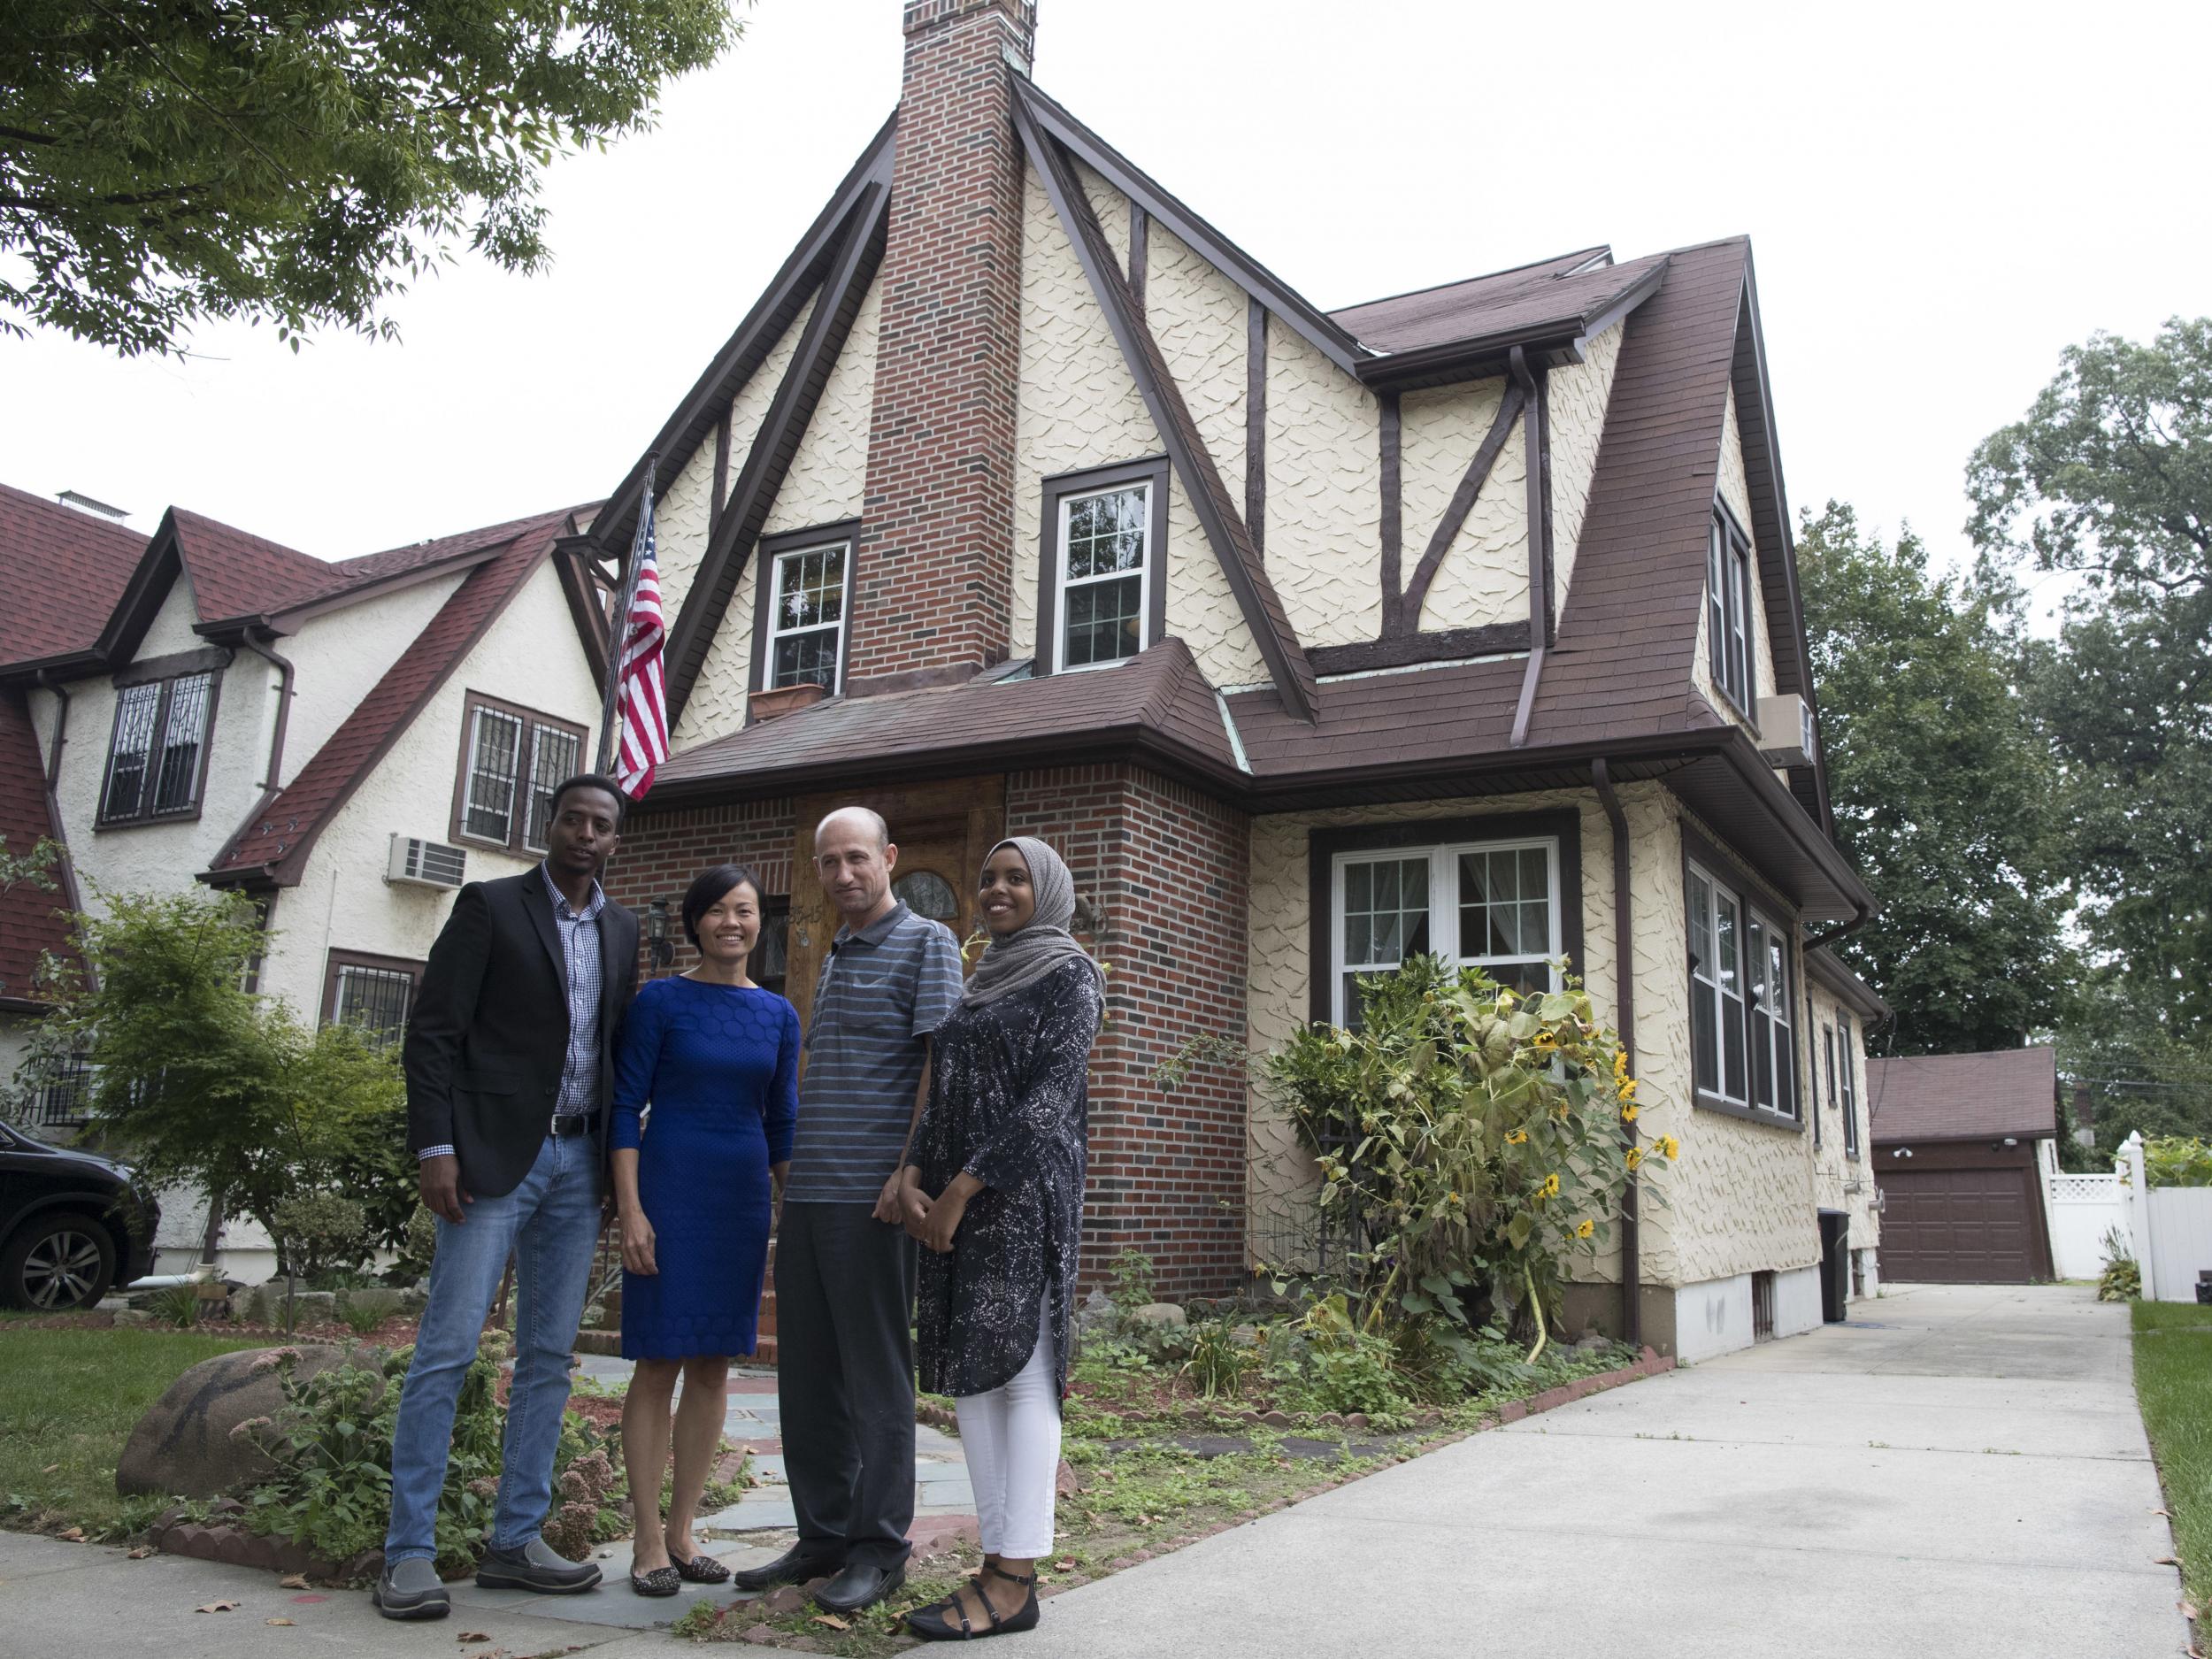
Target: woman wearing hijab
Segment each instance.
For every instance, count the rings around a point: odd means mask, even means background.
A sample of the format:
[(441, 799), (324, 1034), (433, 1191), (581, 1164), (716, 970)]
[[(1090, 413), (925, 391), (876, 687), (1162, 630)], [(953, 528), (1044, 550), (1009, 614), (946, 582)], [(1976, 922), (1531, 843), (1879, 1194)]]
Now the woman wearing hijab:
[(991, 938), (954, 1013), (933, 1037), (930, 1093), (903, 1180), (908, 1229), (924, 1246), (918, 1284), (918, 1356), (922, 1387), (955, 1397), (967, 1466), (978, 1508), (984, 1569), (956, 1595), (907, 1614), (910, 1630), (929, 1640), (1027, 1631), (1039, 1622), (1034, 1563), (1050, 1550), (1086, 1160), (1087, 1060), (1104, 1010), (1102, 973), (1069, 931), (1076, 906), (1071, 874), (1044, 841), (1021, 835), (994, 847), (982, 872), (978, 904)]

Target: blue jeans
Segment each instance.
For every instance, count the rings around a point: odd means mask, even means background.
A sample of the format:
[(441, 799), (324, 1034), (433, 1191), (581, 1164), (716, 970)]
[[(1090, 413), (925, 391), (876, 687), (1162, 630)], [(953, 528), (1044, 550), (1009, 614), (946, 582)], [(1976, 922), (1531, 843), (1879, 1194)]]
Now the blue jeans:
[(547, 1138), (532, 1168), (514, 1191), (496, 1197), (477, 1197), (457, 1225), (440, 1218), (427, 1299), (395, 1427), (387, 1563), (434, 1556), (434, 1517), (445, 1478), (458, 1395), (511, 1251), (516, 1265), (515, 1364), (503, 1438), (502, 1471), (491, 1542), (497, 1550), (518, 1550), (537, 1535), (550, 1502), (553, 1463), (570, 1384), (572, 1350), (588, 1291), (589, 1269), (600, 1227), (600, 1201), (592, 1138)]

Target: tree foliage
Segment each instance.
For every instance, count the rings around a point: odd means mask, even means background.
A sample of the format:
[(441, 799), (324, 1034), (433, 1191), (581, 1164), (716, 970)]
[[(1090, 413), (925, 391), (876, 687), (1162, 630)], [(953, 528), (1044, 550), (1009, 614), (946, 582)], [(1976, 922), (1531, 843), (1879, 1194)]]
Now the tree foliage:
[(90, 977), (59, 987), (60, 1001), (38, 1033), (41, 1048), (84, 1054), (90, 1064), (89, 1103), (96, 1123), (154, 1181), (193, 1183), (285, 1238), (286, 1201), (302, 1193), (347, 1187), (349, 1198), (372, 1212), (398, 1207), (393, 1195), (360, 1185), (402, 1139), (405, 1089), (396, 1059), (346, 1025), (307, 1029), (282, 1002), (246, 989), (249, 970), (268, 942), (250, 903), (241, 895), (196, 890), (170, 895), (104, 895), (107, 914), (78, 916), (75, 926)]
[(2026, 571), (2073, 572), (2079, 580), (2055, 641), (2018, 634), (2020, 672), (2060, 764), (2062, 837), (2058, 850), (2083, 891), (2080, 918), (2096, 966), (2150, 1010), (2168, 1039), (2201, 1049), (2212, 1041), (2212, 859), (2207, 859), (2204, 826), (2212, 817), (2212, 319), (2173, 319), (2147, 345), (2101, 334), (2064, 352), (2059, 373), (2021, 420), (1996, 432), (1976, 451), (1968, 479), (1984, 580), (2021, 615), (2019, 578)]
[(549, 259), (539, 180), (553, 157), (649, 126), (664, 81), (711, 62), (740, 32), (721, 0), (12, 0), (0, 41), (0, 325), (21, 333), (21, 318), (131, 354), (176, 351), (195, 320), (232, 317), (273, 321), (296, 347), (299, 331), (328, 324), (388, 335), (386, 302), (463, 244), (508, 269), (534, 272)]
[(1882, 902), (1877, 918), (1835, 949), (1888, 1000), (1896, 1016), (1886, 1044), (1900, 1054), (1965, 1052), (2016, 1046), (2061, 1015), (2074, 967), (2063, 937), (2065, 888), (2047, 857), (2055, 767), (2015, 688), (2004, 643), (1983, 599), (1930, 571), (1925, 546), (1908, 529), (1887, 543), (1861, 526), (1849, 505), (1831, 501), (1819, 515), (1802, 514), (1797, 546), (1804, 611), (1821, 705), (1829, 787), (1838, 836)]

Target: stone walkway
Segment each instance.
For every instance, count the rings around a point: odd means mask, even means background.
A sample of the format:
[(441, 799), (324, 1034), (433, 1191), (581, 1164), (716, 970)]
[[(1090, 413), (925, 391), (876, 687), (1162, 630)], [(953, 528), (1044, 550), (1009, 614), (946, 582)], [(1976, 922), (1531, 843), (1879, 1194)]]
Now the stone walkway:
[[(732, 1444), (752, 1454), (753, 1470), (760, 1481), (733, 1505), (699, 1519), (703, 1548), (735, 1569), (771, 1559), (791, 1542), (795, 1520), (785, 1474), (776, 1375), (773, 1371), (733, 1370), (729, 1384), (725, 1434)], [(643, 1630), (671, 1623), (703, 1598), (722, 1605), (748, 1599), (724, 1586), (691, 1586), (672, 1599), (640, 1598), (630, 1593), (626, 1581), (630, 1553), (626, 1540), (603, 1545), (599, 1552), (607, 1583), (598, 1594), (547, 1597), (519, 1591), (486, 1590), (466, 1581), (450, 1586), (457, 1619), (479, 1610), (580, 1624)], [(974, 1504), (959, 1440), (926, 1425), (917, 1425), (916, 1517), (909, 1536), (921, 1548), (945, 1535), (974, 1535)], [(634, 1368), (629, 1361), (587, 1356), (580, 1363), (580, 1375), (609, 1386), (626, 1381)]]

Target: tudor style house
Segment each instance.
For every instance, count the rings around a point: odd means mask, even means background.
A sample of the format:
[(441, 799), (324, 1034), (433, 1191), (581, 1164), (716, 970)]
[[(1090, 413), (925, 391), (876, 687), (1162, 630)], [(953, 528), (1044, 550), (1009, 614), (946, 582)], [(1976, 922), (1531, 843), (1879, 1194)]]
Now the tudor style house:
[[(1860, 1168), (1861, 1024), (1880, 1004), (1815, 948), (1875, 902), (1832, 841), (1749, 246), (1739, 237), (1621, 261), (1602, 246), (1334, 312), (1318, 311), (1030, 80), (1034, 7), (1022, 0), (907, 0), (902, 103), (652, 443), (674, 744), (612, 878), (625, 901), (664, 912), (703, 862), (744, 859), (787, 907), (777, 965), (803, 1006), (835, 924), (806, 869), (813, 825), (833, 805), (864, 800), (894, 826), (901, 895), (966, 934), (973, 874), (994, 839), (1022, 830), (1062, 848), (1092, 903), (1113, 1008), (1092, 1073), (1089, 1263), (1141, 1247), (1171, 1293), (1217, 1292), (1310, 1246), (1312, 1166), (1240, 1069), (1217, 1066), (1164, 1090), (1154, 1070), (1194, 1038), (1265, 1050), (1305, 1020), (1355, 1020), (1354, 979), (1425, 949), (1540, 985), (1565, 960), (1632, 1042), (1652, 1133), (1678, 1134), (1683, 1154), (1620, 1247), (1578, 1265), (1571, 1316), (1694, 1356), (1822, 1318), (1822, 1263), (1870, 1285), (1877, 1225)], [(648, 458), (641, 454), (586, 539), (607, 579), (634, 535)]]
[[(402, 1031), (426, 955), (462, 881), (526, 871), (541, 854), (551, 785), (589, 764), (603, 659), (603, 616), (582, 564), (557, 546), (589, 511), (564, 510), (357, 558), (325, 562), (180, 509), (169, 510), (150, 538), (73, 507), (0, 487), (0, 792), (12, 851), (44, 832), (67, 845), (59, 895), (19, 887), (5, 897), (0, 1067), (14, 1071), (25, 1022), (40, 1010), (33, 972), (39, 950), (66, 950), (61, 907), (101, 907), (103, 892), (175, 890), (197, 881), (252, 896), (271, 930), (257, 984), (309, 1019), (352, 1021), (388, 1040)], [(173, 1271), (213, 1245), (204, 1205), (165, 1204), (163, 1271)], [(268, 1264), (265, 1240), (242, 1220), (222, 1241), (224, 1267), (242, 1279)], [(72, 1079), (50, 1079), (34, 1110), (48, 1127), (65, 1127), (83, 1109)]]

